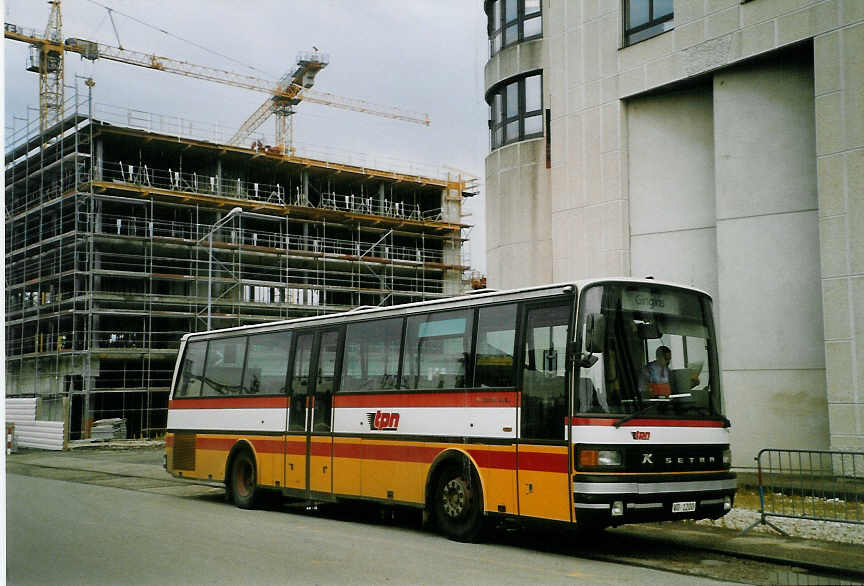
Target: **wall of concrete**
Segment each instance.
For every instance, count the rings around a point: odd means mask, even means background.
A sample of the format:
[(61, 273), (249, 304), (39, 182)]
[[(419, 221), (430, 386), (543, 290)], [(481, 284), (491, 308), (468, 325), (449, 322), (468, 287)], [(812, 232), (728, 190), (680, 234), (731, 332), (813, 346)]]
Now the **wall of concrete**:
[[(552, 280), (648, 274), (694, 284), (715, 293), (729, 405), (740, 447), (735, 454), (735, 465), (749, 466), (757, 449), (789, 437), (785, 445), (804, 448), (864, 449), (864, 58), (864, 3), (859, 0), (758, 0), (742, 4), (739, 0), (676, 0), (674, 30), (628, 47), (621, 47), (621, 2), (590, 0), (544, 0), (544, 38), (505, 50), (486, 65), (486, 86), (541, 63), (544, 70), (544, 107), (551, 109), (551, 170), (537, 164), (536, 193), (521, 196), (548, 201), (548, 217), (538, 213), (528, 222), (514, 220), (526, 210), (508, 201), (516, 175), (504, 171), (529, 164), (497, 151), (487, 158), (487, 194), (489, 226), (489, 281), (497, 286), (538, 283), (548, 271)], [(550, 235), (551, 266), (529, 276), (514, 245), (531, 241), (533, 254), (542, 247), (535, 238)], [(655, 214), (657, 193), (661, 191), (675, 213)], [(678, 257), (663, 266), (664, 253), (678, 250)], [(692, 84), (709, 84), (705, 94)], [(676, 165), (657, 165), (665, 157)]]
[(716, 298), (717, 282), (714, 175), (714, 138), (712, 92), (710, 86), (704, 85), (656, 96), (632, 99), (627, 104), (629, 166), (631, 274), (640, 277), (651, 275), (659, 279), (684, 283), (704, 289)]
[[(504, 146), (494, 151), (486, 158), (486, 192), (494, 196), (486, 199), (487, 236), (487, 286), (491, 288), (512, 288), (550, 282), (552, 278), (552, 244), (549, 225), (548, 173), (545, 168), (545, 143), (543, 139), (535, 139)], [(542, 39), (518, 44), (501, 51), (488, 61), (485, 68), (485, 86), (487, 91), (499, 82), (524, 73), (544, 68), (544, 47)]]
[(814, 38), (816, 138), (822, 295), (825, 309), (824, 327), (831, 448), (864, 450), (864, 103), (864, 3), (849, 1), (841, 4), (839, 27)]
[(812, 56), (809, 51), (796, 51), (752, 64), (726, 69), (714, 75), (715, 159), (720, 340), (724, 388), (729, 419), (753, 424), (745, 438), (736, 433), (736, 442), (748, 457), (762, 447), (827, 449), (828, 427), (825, 387), (825, 360), (822, 345), (822, 308), (819, 270)]
[(495, 197), (487, 199), (487, 264), (489, 275), (487, 285), (491, 288), (514, 288), (539, 283), (549, 283), (552, 279), (552, 253), (548, 227), (549, 207), (548, 190), (546, 182), (544, 141), (535, 139), (502, 147), (488, 156), (486, 162), (486, 180), (487, 190), (494, 189)]

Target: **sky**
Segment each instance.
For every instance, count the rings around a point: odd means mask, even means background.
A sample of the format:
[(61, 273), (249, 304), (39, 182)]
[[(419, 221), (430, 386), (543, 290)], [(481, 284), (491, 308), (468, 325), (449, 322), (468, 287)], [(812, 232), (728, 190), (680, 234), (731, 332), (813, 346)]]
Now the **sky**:
[[(298, 52), (319, 49), (330, 56), (330, 64), (317, 76), (314, 90), (429, 114), (432, 124), (428, 127), (306, 103), (299, 105), (294, 121), (296, 144), (365, 155), (369, 165), (393, 160), (436, 168), (445, 165), (471, 173), (482, 180), (488, 147), (487, 108), (483, 98), (483, 67), (488, 56), (482, 3), (463, 0), (248, 0), (84, 0), (62, 0), (63, 38), (75, 37), (274, 80), (293, 70)], [(266, 94), (103, 60), (87, 61), (68, 53), (65, 62), (66, 85), (78, 85), (84, 93), (83, 78), (94, 78), (94, 103), (173, 116), (230, 129), (237, 128), (266, 98)], [(38, 119), (38, 75), (25, 70), (29, 47), (21, 42), (4, 41), (4, 124), (9, 130), (15, 116)], [(43, 32), (51, 9), (45, 0), (4, 0), (4, 21)], [(464, 222), (475, 226), (470, 233), (470, 265), (485, 273), (483, 190), (479, 196), (466, 201)], [(263, 126), (261, 131), (273, 134), (273, 120)], [(106, 7), (112, 8), (115, 31)], [(136, 19), (168, 33), (149, 28)]]

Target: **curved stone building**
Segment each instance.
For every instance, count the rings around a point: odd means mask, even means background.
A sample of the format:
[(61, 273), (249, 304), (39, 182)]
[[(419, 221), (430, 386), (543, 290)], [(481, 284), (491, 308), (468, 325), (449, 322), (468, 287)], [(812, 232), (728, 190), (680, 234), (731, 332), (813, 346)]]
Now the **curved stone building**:
[(750, 467), (760, 447), (864, 450), (864, 218), (864, 3), (854, 0), (486, 0), (490, 54), (484, 73), (490, 116), (490, 153), (486, 160), (488, 277), (490, 287), (512, 287), (597, 276), (653, 276), (697, 286), (713, 294), (719, 333), (726, 409), (734, 424), (734, 463)]

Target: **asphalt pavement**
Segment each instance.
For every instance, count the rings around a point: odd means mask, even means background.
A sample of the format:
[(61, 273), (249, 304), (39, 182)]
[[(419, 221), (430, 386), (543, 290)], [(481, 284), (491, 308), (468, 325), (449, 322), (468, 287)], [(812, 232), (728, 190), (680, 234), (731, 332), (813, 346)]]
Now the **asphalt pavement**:
[[(847, 576), (851, 580), (864, 582), (864, 547), (858, 545), (785, 536), (772, 533), (742, 533), (728, 529), (677, 522), (624, 526), (610, 531), (662, 543), (668, 546), (695, 549), (760, 561), (790, 565)], [(161, 451), (149, 447), (109, 453), (78, 449), (64, 452), (25, 451), (7, 456), (7, 471), (13, 472), (16, 466), (38, 467), (45, 470), (46, 474), (52, 471), (77, 471), (117, 477), (119, 487), (126, 478), (132, 487), (137, 482), (164, 483), (166, 494), (192, 493), (197, 491), (203, 493), (220, 490), (211, 486), (194, 485), (186, 481), (173, 478), (161, 468)]]

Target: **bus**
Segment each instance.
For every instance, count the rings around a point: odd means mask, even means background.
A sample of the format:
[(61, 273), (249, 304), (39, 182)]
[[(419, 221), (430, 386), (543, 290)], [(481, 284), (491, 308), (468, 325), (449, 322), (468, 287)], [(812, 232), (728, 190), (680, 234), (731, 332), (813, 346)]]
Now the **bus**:
[(490, 521), (539, 519), (594, 528), (657, 520), (719, 518), (732, 509), (737, 478), (730, 468), (730, 421), (724, 416), (711, 297), (700, 290), (649, 279), (605, 279), (463, 295), (458, 297), (188, 334), (183, 337), (171, 388), (166, 437), (166, 468), (176, 477), (224, 483), (228, 498), (241, 508), (253, 508), (264, 494), (275, 492), (313, 504), (355, 500), (418, 508), (444, 535), (459, 541), (476, 541)]

